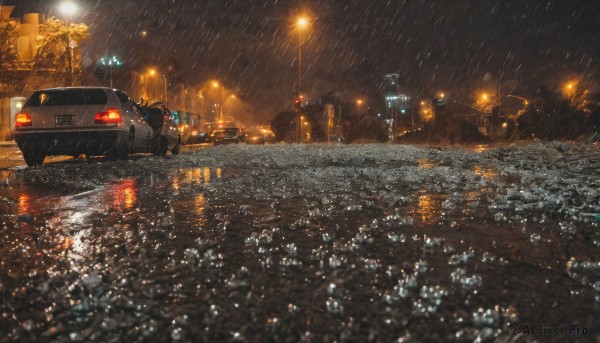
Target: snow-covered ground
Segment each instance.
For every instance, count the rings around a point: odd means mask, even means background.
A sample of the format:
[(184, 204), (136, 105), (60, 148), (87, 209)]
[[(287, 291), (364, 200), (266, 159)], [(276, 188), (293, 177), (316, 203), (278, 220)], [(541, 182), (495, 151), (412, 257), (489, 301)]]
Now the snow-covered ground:
[[(0, 326), (0, 333), (9, 339), (50, 338), (59, 340), (306, 341), (504, 341), (567, 340), (594, 341), (600, 338), (600, 241), (597, 215), (600, 211), (600, 148), (591, 144), (535, 143), (490, 149), (421, 147), (389, 144), (341, 145), (236, 145), (212, 147), (167, 158), (135, 156), (129, 161), (110, 162), (98, 160), (58, 162), (31, 169), (17, 168), (0, 172), (0, 210), (4, 211), (4, 243), (0, 248), (3, 262), (0, 292), (4, 301), (0, 306), (6, 325)], [(578, 328), (580, 335), (537, 336), (527, 331), (529, 326)]]

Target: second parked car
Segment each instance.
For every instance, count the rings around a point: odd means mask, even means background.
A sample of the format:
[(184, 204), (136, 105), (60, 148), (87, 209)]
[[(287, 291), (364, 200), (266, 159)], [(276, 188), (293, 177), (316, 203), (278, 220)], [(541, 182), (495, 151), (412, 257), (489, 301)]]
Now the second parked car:
[(169, 149), (174, 155), (179, 153), (182, 140), (181, 133), (175, 124), (174, 119), (170, 110), (160, 103), (157, 103), (147, 106), (140, 107), (145, 115), (146, 120), (153, 130), (152, 151), (155, 155), (165, 155)]

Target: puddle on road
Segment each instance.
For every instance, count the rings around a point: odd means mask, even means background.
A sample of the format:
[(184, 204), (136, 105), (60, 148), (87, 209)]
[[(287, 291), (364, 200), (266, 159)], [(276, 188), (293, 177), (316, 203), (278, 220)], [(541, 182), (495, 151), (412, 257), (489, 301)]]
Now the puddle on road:
[(486, 167), (479, 165), (477, 165), (472, 168), (473, 173), (486, 179), (491, 180), (497, 179), (499, 177), (499, 173), (492, 168)]
[(138, 188), (136, 179), (132, 178), (127, 179), (118, 181), (116, 185), (110, 187), (109, 192), (114, 199), (112, 203), (112, 207), (119, 208), (130, 209), (136, 206), (137, 200), (137, 196)]
[(31, 195), (26, 193), (22, 193), (20, 194), (19, 194), (17, 203), (18, 205), (18, 213), (28, 213), (29, 211), (30, 206), (31, 202)]
[(417, 160), (419, 168), (424, 169), (430, 169), (435, 168), (439, 166), (439, 163), (435, 161), (431, 160), (427, 158), (421, 158)]
[(213, 168), (205, 167), (203, 168), (193, 168), (189, 169), (181, 170), (176, 174), (172, 176), (172, 187), (175, 191), (179, 190), (181, 186), (187, 186), (197, 184), (205, 184), (210, 182), (214, 179), (218, 179), (222, 177), (222, 168)]
[(440, 215), (439, 210), (440, 209), (442, 200), (441, 197), (427, 194), (423, 194), (418, 196), (418, 200), (416, 212), (418, 216), (422, 223), (431, 223)]

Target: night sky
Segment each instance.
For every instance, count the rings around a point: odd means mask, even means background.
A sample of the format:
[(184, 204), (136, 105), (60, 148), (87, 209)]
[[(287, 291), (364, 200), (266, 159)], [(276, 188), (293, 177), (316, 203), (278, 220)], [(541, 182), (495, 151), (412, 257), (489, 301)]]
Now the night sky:
[[(146, 1), (124, 0), (79, 0), (84, 13), (78, 19), (90, 26), (93, 37), (85, 50), (92, 61), (107, 52), (121, 55), (130, 65), (140, 60), (160, 66), (178, 63), (182, 79), (193, 85), (216, 78), (254, 104), (258, 117), (271, 117), (278, 111), (289, 108), (296, 94), (298, 35), (293, 26), (293, 19), (300, 13), (305, 13), (314, 20), (302, 46), (303, 91), (312, 101), (329, 92), (339, 92), (344, 98), (352, 99), (381, 91), (384, 73), (399, 73), (403, 90), (415, 98), (429, 97), (440, 90), (458, 99), (467, 99), (474, 90), (500, 82), (507, 93), (527, 95), (533, 93), (539, 84), (544, 83), (556, 87), (568, 77), (579, 77), (592, 84), (598, 80), (600, 68), (600, 1), (476, 0), (373, 0), (265, 1), (245, 0), (160, 0)], [(52, 1), (25, 1), (31, 6), (43, 4), (50, 10)], [(140, 31), (148, 31), (147, 43), (140, 42)]]

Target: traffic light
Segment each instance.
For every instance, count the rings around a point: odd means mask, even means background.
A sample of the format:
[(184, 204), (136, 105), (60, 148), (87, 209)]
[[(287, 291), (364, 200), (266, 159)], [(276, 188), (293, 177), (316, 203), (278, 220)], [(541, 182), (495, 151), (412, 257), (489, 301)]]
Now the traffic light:
[(301, 104), (302, 106), (301, 99), (302, 98), (296, 98), (294, 102), (294, 107), (298, 112), (301, 108)]

